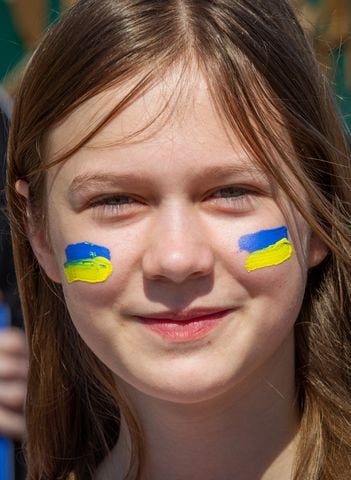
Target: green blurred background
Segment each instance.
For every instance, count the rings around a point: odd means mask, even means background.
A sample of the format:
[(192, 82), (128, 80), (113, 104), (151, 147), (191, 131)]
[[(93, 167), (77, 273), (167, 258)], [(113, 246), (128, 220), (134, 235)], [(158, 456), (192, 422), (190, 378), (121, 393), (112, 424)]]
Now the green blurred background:
[[(347, 126), (351, 129), (351, 0), (291, 0), (295, 5), (306, 28), (311, 34), (319, 58), (331, 80), (340, 108), (340, 112)], [(14, 97), (19, 77), (24, 65), (43, 32), (51, 22), (56, 21), (63, 10), (72, 4), (75, 0), (0, 0), (0, 80), (8, 93)]]

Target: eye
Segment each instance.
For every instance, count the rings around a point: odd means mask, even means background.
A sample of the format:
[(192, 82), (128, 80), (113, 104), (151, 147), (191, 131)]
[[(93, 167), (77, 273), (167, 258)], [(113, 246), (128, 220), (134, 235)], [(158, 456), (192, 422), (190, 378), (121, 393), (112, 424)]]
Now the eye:
[(93, 209), (95, 215), (103, 217), (110, 217), (122, 215), (126, 215), (132, 213), (142, 206), (142, 203), (136, 199), (130, 196), (126, 195), (108, 195), (103, 197), (95, 199), (89, 202), (89, 208)]
[(131, 197), (119, 195), (115, 195), (117, 196), (112, 196), (103, 198), (94, 202), (95, 206), (96, 205), (115, 206), (113, 207), (125, 205), (132, 203), (133, 199)]
[(218, 189), (211, 194), (206, 200), (215, 206), (220, 208), (220, 209), (232, 211), (247, 211), (253, 207), (253, 201), (256, 194), (258, 193), (253, 190), (245, 187), (235, 186), (229, 186)]
[(248, 193), (248, 190), (241, 188), (230, 186), (231, 187), (220, 188), (222, 189), (216, 191), (213, 195), (214, 198), (236, 198), (241, 197), (247, 193)]

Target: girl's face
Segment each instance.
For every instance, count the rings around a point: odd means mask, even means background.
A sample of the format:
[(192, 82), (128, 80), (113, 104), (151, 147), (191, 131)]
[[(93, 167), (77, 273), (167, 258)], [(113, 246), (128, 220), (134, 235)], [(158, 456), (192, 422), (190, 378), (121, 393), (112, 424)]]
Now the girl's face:
[[(311, 235), (308, 226), (282, 193), (272, 192), (272, 184), (248, 156), (235, 138), (229, 139), (214, 109), (204, 79), (195, 76), (189, 79), (186, 90), (155, 124), (127, 142), (126, 137), (141, 129), (158, 114), (178, 82), (170, 76), (139, 98), (66, 162), (50, 170), (47, 178), (49, 244), (39, 232), (33, 236), (32, 243), (40, 261), (51, 279), (61, 283), (72, 320), (86, 344), (114, 373), (118, 383), (133, 391), (176, 402), (192, 402), (209, 399), (244, 385), (251, 385), (264, 379), (284, 389), (284, 382), (293, 375), (293, 327), (301, 306), (308, 268), (320, 262), (325, 252), (322, 244)], [(49, 158), (83, 136), (94, 122), (106, 114), (120, 96), (120, 90), (114, 89), (89, 101), (53, 130), (48, 140), (47, 150)]]

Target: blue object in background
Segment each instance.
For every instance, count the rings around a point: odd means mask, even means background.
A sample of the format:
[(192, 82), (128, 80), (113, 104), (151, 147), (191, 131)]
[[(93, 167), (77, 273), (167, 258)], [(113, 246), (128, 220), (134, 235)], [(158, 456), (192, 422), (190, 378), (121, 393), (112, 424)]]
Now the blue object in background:
[[(14, 480), (14, 463), (13, 446), (12, 441), (4, 437), (0, 436), (0, 480)], [(0, 329), (7, 328), (10, 324), (10, 310), (7, 304), (3, 303), (0, 303)]]

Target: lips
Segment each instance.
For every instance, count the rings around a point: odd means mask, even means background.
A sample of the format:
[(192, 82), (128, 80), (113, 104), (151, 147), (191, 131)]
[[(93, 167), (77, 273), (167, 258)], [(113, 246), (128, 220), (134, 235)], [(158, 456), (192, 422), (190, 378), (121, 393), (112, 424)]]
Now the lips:
[(160, 312), (139, 316), (139, 318), (154, 320), (171, 320), (175, 322), (193, 321), (197, 320), (206, 319), (207, 317), (211, 317), (224, 312), (228, 312), (233, 309), (227, 308), (194, 308), (194, 309), (174, 311), (166, 311)]
[(137, 317), (140, 322), (149, 330), (159, 335), (164, 339), (170, 341), (180, 342), (196, 340), (205, 336), (212, 330), (218, 326), (232, 309), (205, 309), (201, 308), (174, 312), (168, 311), (155, 313), (150, 315)]

